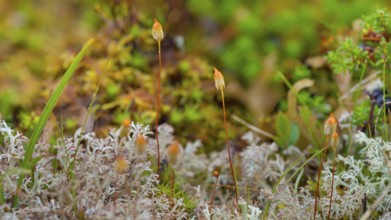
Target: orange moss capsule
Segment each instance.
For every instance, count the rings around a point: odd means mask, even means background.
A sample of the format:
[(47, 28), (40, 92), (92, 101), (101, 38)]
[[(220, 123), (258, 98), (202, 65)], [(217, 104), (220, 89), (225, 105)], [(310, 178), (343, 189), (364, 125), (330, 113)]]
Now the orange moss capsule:
[(131, 121), (128, 117), (126, 120), (125, 118), (122, 122), (122, 126), (127, 127), (131, 124)]
[(180, 150), (179, 143), (176, 141), (175, 140), (172, 144), (171, 143), (167, 149), (168, 159), (169, 164), (174, 164), (178, 161), (177, 160)]
[(333, 114), (331, 113), (327, 120), (326, 121), (324, 127), (324, 134), (326, 135), (330, 135), (335, 133), (337, 128), (337, 124), (338, 124), (337, 120)]
[(122, 155), (120, 155), (116, 158), (115, 163), (115, 171), (118, 173), (126, 173), (129, 169), (129, 165), (124, 156)]
[(337, 132), (335, 132), (332, 134), (331, 141), (331, 146), (335, 153), (336, 151), (337, 153), (337, 149), (339, 144), (339, 136)]
[(224, 77), (223, 76), (221, 72), (215, 68), (214, 69), (214, 78), (216, 89), (220, 91), (224, 89), (225, 87)]
[(144, 135), (140, 135), (136, 138), (135, 149), (136, 147), (136, 153), (139, 155), (143, 155), (146, 150), (147, 142), (146, 137), (142, 136)]
[(164, 36), (163, 29), (160, 23), (155, 19), (154, 18), (154, 23), (152, 27), (152, 35), (155, 40), (160, 42), (161, 41), (163, 40)]

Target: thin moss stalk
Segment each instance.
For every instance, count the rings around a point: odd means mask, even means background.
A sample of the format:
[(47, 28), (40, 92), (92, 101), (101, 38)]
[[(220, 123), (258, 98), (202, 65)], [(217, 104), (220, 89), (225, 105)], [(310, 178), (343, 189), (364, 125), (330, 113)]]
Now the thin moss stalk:
[(333, 160), (332, 177), (331, 187), (330, 192), (331, 190), (330, 196), (329, 207), (328, 214), (328, 218), (326, 219), (330, 219), (333, 196), (334, 182), (334, 177), (336, 165), (336, 161), (337, 149), (339, 142), (339, 136), (337, 132), (334, 132), (332, 135), (331, 142), (331, 146), (333, 150), (334, 154), (333, 155)]
[(330, 218), (331, 213), (333, 196), (334, 182), (334, 177), (336, 166), (336, 153), (334, 153), (333, 160), (332, 176), (331, 191), (329, 204), (328, 217), (327, 219), (331, 219)]
[(160, 171), (160, 151), (159, 140), (158, 125), (159, 119), (161, 91), (161, 75), (162, 69), (161, 48), (161, 41), (163, 40), (164, 36), (163, 30), (161, 25), (155, 18), (154, 23), (152, 29), (152, 34), (153, 38), (157, 41), (158, 47), (159, 72), (158, 70), (157, 74), (157, 82), (156, 103), (156, 112), (155, 127), (155, 131), (157, 151), (157, 172), (159, 175)]
[(231, 154), (230, 144), (228, 138), (228, 130), (226, 116), (226, 112), (224, 94), (225, 83), (224, 80), (222, 73), (215, 68), (214, 69), (214, 75), (215, 85), (217, 89), (221, 92), (222, 102), (223, 111), (224, 117), (224, 122), (225, 136), (229, 160), (231, 172), (233, 179), (235, 188), (235, 192), (236, 196), (235, 195), (237, 209), (238, 207), (238, 200), (239, 194), (236, 182), (236, 178), (234, 169), (232, 161)]
[(314, 211), (314, 220), (316, 219), (317, 208), (317, 204), (319, 195), (319, 189), (321, 184), (320, 183), (321, 172), (323, 169), (323, 165), (325, 158), (327, 155), (327, 151), (329, 146), (327, 144), (324, 154), (321, 159), (321, 162), (318, 169), (317, 180), (317, 182), (315, 194)]
[(337, 120), (333, 114), (331, 113), (324, 125), (324, 133), (326, 136), (326, 149), (324, 154), (321, 159), (320, 165), (318, 171), (317, 182), (315, 194), (314, 210), (313, 219), (315, 220), (316, 218), (317, 209), (317, 205), (319, 194), (319, 189), (321, 184), (320, 182), (321, 176), (321, 172), (323, 168), (323, 164), (327, 156), (327, 152), (328, 148), (330, 145), (330, 139), (331, 141), (331, 146), (335, 149), (336, 149), (334, 141), (334, 136), (336, 133), (338, 123)]

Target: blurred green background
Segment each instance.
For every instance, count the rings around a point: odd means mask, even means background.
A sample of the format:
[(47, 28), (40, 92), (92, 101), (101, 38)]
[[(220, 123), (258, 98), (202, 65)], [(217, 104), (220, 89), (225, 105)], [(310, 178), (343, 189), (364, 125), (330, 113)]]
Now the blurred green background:
[[(222, 117), (219, 97), (213, 83), (212, 67), (216, 66), (225, 74), (227, 87), (227, 100), (229, 115), (234, 114), (270, 132), (275, 134), (274, 121), (278, 112), (287, 110), (286, 93), (288, 89), (276, 75), (277, 70), (281, 71), (292, 84), (302, 79), (309, 78), (315, 80), (316, 86), (302, 92), (301, 95), (314, 114), (322, 117), (336, 107), (338, 94), (332, 73), (324, 58), (328, 51), (335, 49), (338, 40), (345, 36), (356, 36), (357, 19), (378, 9), (386, 9), (391, 5), (390, 1), (369, 1), (365, 0), (339, 1), (335, 0), (317, 1), (294, 0), (288, 1), (212, 0), (172, 0), (162, 1), (126, 0), (66, 0), (16, 0), (0, 2), (0, 117), (23, 131), (29, 131), (33, 126), (51, 91), (76, 53), (89, 38), (94, 37), (96, 41), (92, 50), (81, 66), (77, 75), (72, 80), (56, 109), (55, 114), (67, 131), (72, 131), (80, 125), (98, 82), (102, 82), (94, 109), (95, 131), (105, 133), (112, 125), (120, 125), (126, 119), (152, 124), (154, 120), (154, 101), (155, 83), (154, 76), (157, 70), (156, 44), (150, 36), (150, 28), (155, 17), (162, 23), (166, 36), (163, 42), (163, 113), (159, 123), (168, 122), (174, 126), (180, 139), (187, 140), (201, 139), (210, 150), (223, 145)], [(235, 139), (247, 129), (230, 120), (231, 138)]]

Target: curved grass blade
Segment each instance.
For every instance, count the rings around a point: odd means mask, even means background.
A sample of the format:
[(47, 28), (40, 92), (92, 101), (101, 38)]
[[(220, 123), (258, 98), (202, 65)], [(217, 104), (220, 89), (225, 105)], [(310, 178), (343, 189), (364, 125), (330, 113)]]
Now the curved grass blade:
[[(77, 55), (67, 70), (51, 96), (48, 101), (40, 117), (37, 125), (34, 129), (29, 142), (25, 151), (24, 159), (22, 165), (21, 169), (28, 169), (29, 163), (31, 160), (35, 145), (37, 142), (45, 126), (47, 121), (62, 93), (66, 86), (76, 70), (80, 62), (93, 42), (93, 39), (90, 39), (84, 46), (80, 52)], [(25, 174), (26, 173), (21, 173), (19, 176), (16, 194), (15, 194), (13, 203), (13, 207), (16, 207), (18, 204), (18, 193), (21, 188)]]

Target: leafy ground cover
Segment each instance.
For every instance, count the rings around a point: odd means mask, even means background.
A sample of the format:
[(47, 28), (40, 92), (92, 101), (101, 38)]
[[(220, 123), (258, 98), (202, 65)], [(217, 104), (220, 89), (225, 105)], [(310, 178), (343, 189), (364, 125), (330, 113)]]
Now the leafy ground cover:
[[(0, 39), (4, 39), (0, 56), (1, 83), (0, 166), (0, 212), (4, 219), (57, 219), (273, 219), (391, 219), (391, 142), (391, 98), (388, 93), (390, 89), (390, 15), (385, 1), (375, 5), (366, 1), (353, 1), (349, 4), (329, 0), (319, 4), (295, 2), (281, 6), (269, 1), (230, 1), (223, 4), (207, 1), (168, 2), (120, 1), (84, 2), (38, 1), (37, 5), (44, 6), (43, 14), (33, 9), (38, 6), (21, 0), (0, 5), (2, 12), (0, 25), (9, 31), (0, 31)], [(59, 27), (51, 15), (72, 21)]]

